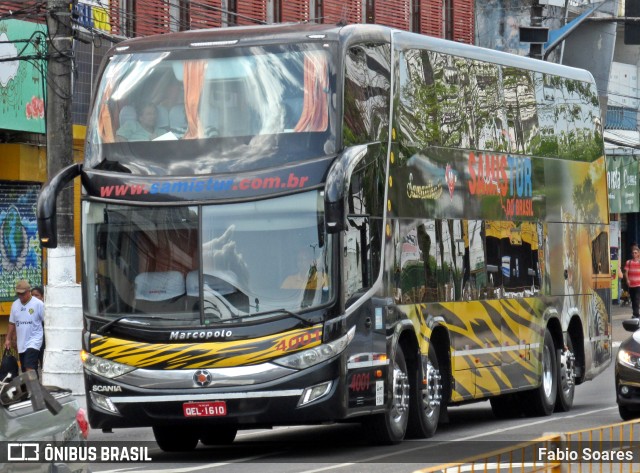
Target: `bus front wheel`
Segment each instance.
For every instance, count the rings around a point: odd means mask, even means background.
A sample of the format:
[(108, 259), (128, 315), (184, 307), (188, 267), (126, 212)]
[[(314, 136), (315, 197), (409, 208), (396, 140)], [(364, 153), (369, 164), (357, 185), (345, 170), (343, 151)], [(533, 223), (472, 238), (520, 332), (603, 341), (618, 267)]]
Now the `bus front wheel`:
[(545, 330), (543, 347), (541, 357), (542, 370), (540, 386), (523, 394), (527, 402), (523, 406), (527, 415), (532, 416), (549, 416), (553, 411), (555, 406), (558, 388), (558, 372), (556, 356), (556, 352), (552, 337), (549, 331)]
[(407, 429), (409, 414), (410, 384), (408, 371), (406, 361), (402, 349), (398, 344), (394, 359), (390, 382), (392, 383), (392, 396), (390, 404), (385, 413), (372, 416), (363, 424), (371, 442), (375, 444), (388, 445), (398, 443), (403, 440)]
[(168, 452), (179, 452), (190, 451), (195, 449), (199, 441), (197, 433), (194, 429), (178, 428), (171, 426), (153, 426), (153, 431), (156, 442), (161, 450)]

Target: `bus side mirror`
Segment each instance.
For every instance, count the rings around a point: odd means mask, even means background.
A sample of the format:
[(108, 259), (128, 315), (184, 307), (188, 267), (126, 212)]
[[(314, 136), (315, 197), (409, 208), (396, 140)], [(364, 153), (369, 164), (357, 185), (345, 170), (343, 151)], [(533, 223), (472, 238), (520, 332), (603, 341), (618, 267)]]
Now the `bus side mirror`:
[(57, 196), (65, 186), (81, 173), (82, 169), (82, 164), (72, 164), (63, 169), (43, 186), (38, 197), (37, 206), (37, 224), (40, 241), (41, 246), (47, 248), (57, 248), (57, 223), (56, 208)]
[(362, 159), (366, 155), (368, 147), (365, 145), (359, 145), (348, 148), (336, 158), (329, 170), (326, 181), (325, 196), (325, 223), (327, 233), (334, 234), (343, 231), (346, 227), (345, 217), (346, 197), (348, 193), (353, 172), (357, 165)]

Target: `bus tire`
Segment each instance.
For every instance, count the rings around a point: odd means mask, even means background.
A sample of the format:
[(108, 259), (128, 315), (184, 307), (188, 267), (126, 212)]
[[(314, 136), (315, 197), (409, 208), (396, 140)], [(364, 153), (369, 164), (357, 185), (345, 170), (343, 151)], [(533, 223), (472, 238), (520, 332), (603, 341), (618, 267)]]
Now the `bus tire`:
[(398, 344), (392, 366), (391, 380), (392, 386), (392, 397), (389, 407), (384, 414), (380, 414), (369, 417), (364, 424), (365, 429), (371, 443), (381, 445), (390, 445), (400, 443), (404, 438), (406, 433), (409, 416), (409, 408), (410, 388), (409, 375), (403, 351), (400, 345)]
[(443, 398), (443, 386), (436, 351), (433, 343), (430, 343), (428, 354), (428, 362), (426, 368), (427, 387), (423, 388), (423, 369), (420, 368), (420, 361), (416, 362), (416, 367), (410, 374), (411, 378), (410, 387), (410, 404), (407, 436), (414, 438), (430, 438), (435, 434), (440, 416), (441, 409), (441, 405)]
[(566, 346), (567, 350), (559, 350), (560, 357), (557, 361), (558, 367), (558, 390), (555, 408), (555, 412), (567, 412), (571, 410), (573, 403), (575, 391), (575, 359), (572, 342), (570, 336), (567, 336)]
[(525, 402), (523, 406), (526, 414), (530, 416), (549, 416), (553, 411), (555, 406), (557, 394), (558, 372), (556, 357), (556, 353), (552, 337), (549, 331), (545, 330), (541, 359), (542, 367), (542, 377), (540, 385), (536, 388), (523, 393)]
[(205, 446), (228, 445), (234, 442), (238, 429), (234, 427), (223, 426), (214, 427), (208, 428), (206, 432), (201, 432), (200, 437), (200, 442)]
[(198, 437), (197, 433), (194, 429), (182, 428), (178, 428), (174, 426), (153, 426), (153, 431), (156, 442), (161, 450), (168, 452), (181, 452), (194, 450), (198, 443)]

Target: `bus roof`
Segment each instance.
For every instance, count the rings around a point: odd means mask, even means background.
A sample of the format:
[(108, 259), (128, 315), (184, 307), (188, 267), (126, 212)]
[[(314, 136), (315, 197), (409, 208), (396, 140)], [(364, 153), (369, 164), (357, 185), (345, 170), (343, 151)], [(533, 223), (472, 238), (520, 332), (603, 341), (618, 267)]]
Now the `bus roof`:
[[(130, 39), (118, 44), (111, 50), (110, 54), (150, 51), (160, 51), (212, 46), (218, 41), (220, 47), (228, 46), (222, 42), (234, 41), (233, 46), (245, 44), (266, 43), (277, 44), (285, 42), (299, 42), (302, 34), (312, 40), (337, 41), (347, 46), (361, 40), (381, 40), (390, 41), (392, 34), (401, 44), (425, 48), (438, 52), (474, 59), (486, 62), (521, 68), (587, 82), (593, 82), (593, 77), (589, 71), (508, 53), (396, 29), (382, 25), (362, 24), (341, 25), (290, 23), (281, 24), (229, 27), (194, 30)], [(324, 35), (319, 37), (313, 35)]]
[(279, 24), (217, 28), (194, 30), (129, 39), (120, 43), (115, 46), (118, 50), (127, 45), (126, 53), (133, 52), (165, 50), (170, 49), (193, 48), (192, 44), (212, 43), (226, 41), (236, 41), (240, 44), (244, 42), (251, 44), (258, 42), (274, 43), (292, 41), (299, 41), (301, 35), (324, 34), (327, 40), (337, 40), (339, 32), (341, 27), (336, 25), (325, 25), (291, 23)]
[(394, 32), (396, 41), (406, 44), (420, 46), (433, 51), (477, 60), (490, 63), (514, 67), (555, 75), (586, 82), (593, 82), (593, 78), (590, 72), (586, 70), (513, 54), (501, 51), (466, 44), (400, 30)]

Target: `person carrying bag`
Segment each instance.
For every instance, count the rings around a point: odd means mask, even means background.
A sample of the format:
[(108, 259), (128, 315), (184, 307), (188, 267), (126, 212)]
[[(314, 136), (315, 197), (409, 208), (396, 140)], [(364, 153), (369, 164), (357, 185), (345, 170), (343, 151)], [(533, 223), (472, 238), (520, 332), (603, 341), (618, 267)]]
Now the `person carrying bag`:
[[(0, 382), (7, 382), (14, 379), (18, 376), (19, 372), (19, 368), (17, 358), (13, 352), (9, 349), (5, 348), (2, 357), (0, 364)], [(7, 378), (8, 374), (11, 377)]]
[(624, 275), (628, 288), (632, 309), (633, 318), (640, 318), (640, 248), (635, 243), (631, 248), (632, 258), (626, 261), (624, 271)]

